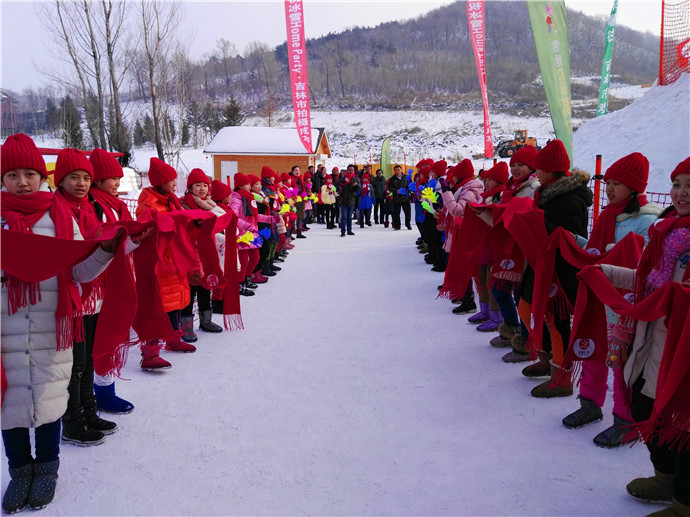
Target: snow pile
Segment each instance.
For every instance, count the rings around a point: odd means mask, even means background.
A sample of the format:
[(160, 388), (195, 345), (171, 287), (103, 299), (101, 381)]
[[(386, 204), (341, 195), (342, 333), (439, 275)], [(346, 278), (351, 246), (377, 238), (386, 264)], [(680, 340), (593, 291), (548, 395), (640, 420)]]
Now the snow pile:
[(670, 86), (654, 86), (643, 95), (621, 110), (584, 122), (574, 134), (574, 166), (594, 172), (596, 154), (602, 154), (602, 173), (615, 161), (631, 152), (640, 152), (648, 158), (650, 163), (650, 174), (648, 192), (668, 192), (670, 187), (670, 173), (678, 163), (690, 156), (690, 74), (686, 73)]

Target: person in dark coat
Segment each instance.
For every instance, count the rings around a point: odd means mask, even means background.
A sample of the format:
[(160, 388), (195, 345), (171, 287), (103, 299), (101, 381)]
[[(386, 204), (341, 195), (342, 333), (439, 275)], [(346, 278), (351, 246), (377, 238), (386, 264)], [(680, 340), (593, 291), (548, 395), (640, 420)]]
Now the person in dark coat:
[(392, 212), (393, 226), (394, 230), (400, 230), (401, 227), (400, 212), (401, 207), (405, 214), (405, 224), (407, 229), (411, 230), (411, 210), (410, 199), (407, 191), (408, 183), (407, 179), (402, 174), (402, 167), (397, 164), (394, 168), (394, 176), (389, 180), (388, 185), (389, 192), (392, 194), (392, 199), (393, 203)]
[[(319, 164), (314, 175), (312, 179), (312, 192), (318, 196), (321, 192), (321, 188), (325, 181), (325, 167), (321, 164)], [(321, 213), (321, 205), (317, 203), (314, 203), (314, 210), (317, 222), (317, 224), (324, 224), (324, 214)]]
[(355, 235), (352, 231), (352, 218), (355, 206), (358, 200), (358, 196), (361, 190), (359, 180), (354, 173), (349, 173), (339, 179), (338, 187), (340, 202), (340, 221), (341, 237), (348, 235)]
[[(541, 184), (534, 196), (535, 206), (543, 210), (546, 230), (550, 234), (559, 226), (577, 236), (587, 238), (588, 228), (588, 208), (593, 204), (593, 194), (588, 185), (590, 174), (584, 171), (576, 170), (570, 173), (570, 160), (561, 140), (553, 140), (538, 153), (535, 162), (536, 175)], [(576, 276), (578, 270), (563, 259), (559, 251), (556, 251), (555, 272), (568, 302), (574, 307), (579, 283)], [(571, 324), (569, 314), (559, 314), (563, 311), (554, 310), (551, 315), (555, 328), (550, 328), (552, 347), (563, 346), (563, 351), (553, 350), (554, 357), (562, 357), (570, 340)], [(539, 397), (567, 396), (572, 394), (572, 386), (550, 387), (551, 381), (555, 379), (560, 367), (556, 361), (551, 362), (551, 379), (533, 389), (532, 396)], [(527, 303), (532, 304), (535, 273), (528, 264), (519, 288), (519, 297)]]
[(371, 183), (374, 195), (374, 224), (379, 224), (379, 220), (382, 224), (384, 221), (384, 216), (386, 189), (386, 180), (381, 169), (377, 169), (376, 176), (372, 179)]

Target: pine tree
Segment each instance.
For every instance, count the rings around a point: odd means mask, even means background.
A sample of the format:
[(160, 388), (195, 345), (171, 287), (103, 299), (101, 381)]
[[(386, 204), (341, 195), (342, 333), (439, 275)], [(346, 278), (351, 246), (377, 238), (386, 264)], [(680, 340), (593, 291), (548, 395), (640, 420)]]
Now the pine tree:
[(50, 97), (46, 98), (45, 117), (45, 127), (44, 129), (48, 132), (53, 134), (59, 130), (61, 126), (61, 114), (59, 109), (56, 105), (54, 99)]
[(223, 111), (224, 124), (227, 126), (238, 126), (242, 124), (246, 118), (246, 117), (242, 112), (239, 104), (234, 97), (231, 96), (229, 104), (226, 105)]
[(141, 146), (147, 142), (146, 134), (144, 128), (138, 118), (134, 127), (133, 138), (135, 146)]
[(150, 143), (154, 141), (154, 132), (153, 121), (150, 115), (147, 113), (144, 118), (143, 129), (144, 131), (145, 141)]
[(81, 127), (81, 117), (80, 113), (69, 96), (65, 96), (61, 101), (60, 110), (62, 118), (63, 136), (63, 142), (65, 147), (79, 148), (80, 149), (84, 147), (83, 134)]

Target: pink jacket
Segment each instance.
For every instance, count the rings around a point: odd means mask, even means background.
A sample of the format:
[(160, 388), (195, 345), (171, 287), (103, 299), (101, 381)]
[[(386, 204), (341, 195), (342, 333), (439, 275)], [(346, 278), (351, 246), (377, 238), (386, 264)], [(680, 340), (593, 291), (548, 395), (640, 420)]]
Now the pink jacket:
[(449, 191), (442, 193), (442, 199), (447, 216), (445, 219), (446, 231), (446, 239), (443, 246), (444, 251), (450, 252), (455, 223), (455, 217), (463, 217), (467, 203), (475, 203), (480, 201), (480, 197), (484, 190), (484, 185), (482, 181), (478, 179), (472, 179), (465, 184), (454, 193)]
[[(238, 217), (237, 227), (238, 231), (238, 238), (248, 231), (252, 232), (255, 238), (258, 237), (258, 222), (271, 224), (274, 220), (271, 216), (262, 214), (254, 215), (245, 215), (244, 205), (242, 196), (238, 193), (233, 191), (231, 196), (230, 207)], [(238, 249), (246, 249), (257, 248), (260, 247), (253, 244), (238, 243)], [(256, 202), (254, 199), (251, 203), (254, 208), (256, 208)]]

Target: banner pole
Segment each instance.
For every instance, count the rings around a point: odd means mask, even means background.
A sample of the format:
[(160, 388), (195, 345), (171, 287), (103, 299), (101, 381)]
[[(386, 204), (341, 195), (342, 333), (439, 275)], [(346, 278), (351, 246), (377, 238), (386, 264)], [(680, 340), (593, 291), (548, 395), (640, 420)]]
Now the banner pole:
[(601, 174), (601, 169), (602, 155), (596, 155), (596, 160), (594, 182), (594, 192), (593, 215), (593, 224), (596, 224), (600, 211), (600, 200), (601, 180), (604, 178)]

